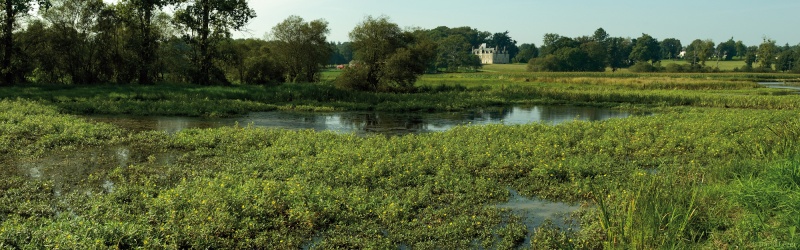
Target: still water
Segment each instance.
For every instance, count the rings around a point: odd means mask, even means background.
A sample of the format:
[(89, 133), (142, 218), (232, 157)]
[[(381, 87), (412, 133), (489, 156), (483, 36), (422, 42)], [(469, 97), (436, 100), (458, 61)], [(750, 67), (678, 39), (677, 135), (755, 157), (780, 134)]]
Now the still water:
[(759, 82), (758, 84), (769, 88), (782, 89), (794, 90), (799, 93), (800, 93), (800, 85), (796, 85), (798, 83), (788, 84), (784, 82)]
[(340, 133), (354, 133), (360, 135), (376, 134), (397, 135), (444, 131), (460, 125), (476, 125), (499, 124), (513, 125), (539, 122), (553, 125), (574, 120), (595, 121), (632, 116), (629, 112), (602, 108), (565, 106), (515, 106), (515, 107), (456, 112), (423, 113), (419, 112), (405, 113), (371, 112), (334, 112), (330, 113), (290, 112), (254, 112), (242, 117), (213, 119), (185, 117), (146, 117), (124, 116), (91, 116), (86, 118), (94, 121), (105, 122), (136, 131), (159, 130), (172, 133), (191, 128), (212, 128), (235, 125), (273, 128), (296, 129), (311, 129), (319, 131), (332, 131)]

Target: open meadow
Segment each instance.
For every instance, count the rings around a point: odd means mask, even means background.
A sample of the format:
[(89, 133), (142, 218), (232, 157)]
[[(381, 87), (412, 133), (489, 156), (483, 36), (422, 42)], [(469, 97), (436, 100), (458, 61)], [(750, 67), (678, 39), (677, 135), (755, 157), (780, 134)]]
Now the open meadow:
[[(0, 89), (0, 248), (69, 249), (126, 248), (151, 249), (205, 248), (340, 249), (648, 249), (659, 248), (698, 249), (794, 249), (800, 247), (800, 98), (796, 90), (767, 88), (756, 83), (800, 79), (800, 75), (749, 73), (526, 73), (523, 65), (499, 65), (474, 73), (424, 75), (414, 93), (373, 93), (338, 89), (329, 82), (338, 72), (326, 72), (324, 82), (259, 86), (204, 87), (191, 85), (12, 86)], [(175, 133), (129, 130), (111, 124), (88, 121), (82, 115), (149, 115), (209, 117), (235, 117), (258, 111), (321, 112), (341, 111), (444, 112), (506, 106), (543, 104), (599, 107), (650, 114), (592, 122), (576, 121), (559, 124), (460, 126), (444, 132), (388, 136), (361, 136), (322, 131), (256, 128), (246, 124), (212, 129), (187, 129)], [(513, 198), (541, 205), (560, 202), (574, 211), (567, 218), (549, 216), (508, 205)]]

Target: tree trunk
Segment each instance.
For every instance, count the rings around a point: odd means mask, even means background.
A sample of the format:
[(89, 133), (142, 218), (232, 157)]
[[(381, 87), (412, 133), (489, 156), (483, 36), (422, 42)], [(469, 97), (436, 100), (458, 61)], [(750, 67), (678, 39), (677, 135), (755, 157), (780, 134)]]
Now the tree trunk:
[(153, 83), (153, 78), (152, 80), (151, 74), (153, 66), (154, 52), (154, 44), (151, 37), (152, 29), (152, 6), (142, 6), (144, 11), (144, 17), (142, 21), (141, 27), (142, 37), (142, 48), (140, 51), (140, 55), (142, 62), (142, 64), (139, 70), (139, 83), (148, 85)]
[(211, 61), (209, 49), (208, 38), (210, 34), (210, 7), (208, 2), (204, 0), (201, 5), (202, 10), (203, 14), (200, 33), (200, 39), (199, 43), (200, 49), (200, 80), (199, 84), (206, 85), (210, 85), (211, 83), (210, 77), (211, 65)]
[(12, 0), (5, 0), (5, 22), (3, 28), (2, 41), (3, 51), (3, 55), (2, 62), (0, 62), (0, 66), (2, 71), (3, 79), (3, 84), (10, 85), (14, 83), (14, 73), (11, 67), (11, 62), (13, 50), (13, 25), (15, 21), (15, 17), (13, 8), (13, 4)]

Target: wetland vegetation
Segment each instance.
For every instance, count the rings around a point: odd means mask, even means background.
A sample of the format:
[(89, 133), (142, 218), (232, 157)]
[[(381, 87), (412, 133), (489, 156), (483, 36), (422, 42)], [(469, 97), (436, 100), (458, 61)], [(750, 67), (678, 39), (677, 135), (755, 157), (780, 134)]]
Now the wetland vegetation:
[[(371, 93), (340, 90), (325, 82), (272, 86), (205, 87), (172, 85), (138, 86), (14, 86), (0, 89), (0, 159), (3, 169), (0, 183), (0, 246), (15, 248), (255, 248), (413, 248), (417, 249), (508, 248), (795, 248), (800, 242), (797, 236), (800, 214), (800, 117), (798, 97), (793, 91), (761, 87), (756, 81), (800, 78), (796, 75), (744, 73), (707, 74), (627, 73), (529, 73), (504, 69), (509, 65), (486, 68), (497, 72), (423, 75), (416, 93)], [(513, 125), (458, 126), (443, 132), (394, 136), (360, 136), (322, 131), (257, 128), (243, 124), (207, 129), (187, 129), (175, 132), (131, 130), (78, 117), (85, 114), (131, 115), (238, 116), (250, 112), (276, 110), (338, 111), (379, 110), (413, 112), (465, 110), (518, 104), (553, 104), (603, 107), (654, 114), (598, 121), (575, 121), (552, 125), (540, 123)], [(547, 212), (520, 212), (518, 202), (543, 201), (575, 210), (566, 221)]]
[[(601, 28), (590, 36), (568, 37), (545, 33), (542, 45), (524, 44), (518, 47), (507, 31), (495, 33), (465, 27), (403, 30), (387, 17), (367, 17), (350, 32), (349, 43), (328, 42), (328, 22), (291, 16), (273, 28), (269, 39), (231, 39), (231, 31), (242, 29), (257, 13), (243, 0), (118, 0), (5, 0), (0, 39), (0, 249), (657, 249), (800, 249), (800, 99), (795, 88), (758, 83), (800, 81), (800, 46), (780, 46), (768, 37), (756, 47), (732, 39), (721, 43), (698, 39), (683, 47), (678, 39), (612, 37)], [(265, 128), (278, 114), (333, 116), (347, 124), (374, 124), (381, 129), (409, 128), (410, 133), (365, 133), (307, 129)], [(506, 112), (528, 108), (559, 110), (588, 109), (589, 119), (509, 121)], [(125, 125), (107, 118), (159, 117), (230, 121), (208, 125)], [(444, 126), (436, 132), (423, 133), (421, 118), (487, 113), (489, 121)], [(496, 48), (515, 65), (484, 65), (472, 48)], [(411, 117), (387, 121), (349, 113)]]

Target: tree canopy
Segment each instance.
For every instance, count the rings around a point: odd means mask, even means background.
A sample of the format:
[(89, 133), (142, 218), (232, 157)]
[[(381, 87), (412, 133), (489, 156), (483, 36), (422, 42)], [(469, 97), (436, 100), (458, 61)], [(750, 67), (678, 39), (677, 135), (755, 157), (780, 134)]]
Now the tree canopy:
[(282, 64), (286, 72), (286, 76), (285, 80), (288, 82), (311, 82), (318, 81), (320, 71), (323, 66), (328, 60), (332, 50), (327, 42), (326, 36), (329, 32), (328, 23), (322, 19), (309, 22), (305, 22), (300, 16), (291, 16), (273, 28), (273, 35), (275, 40), (273, 52)]
[(352, 89), (374, 91), (407, 91), (413, 88), (414, 83), (425, 70), (435, 56), (436, 44), (429, 39), (420, 32), (403, 31), (398, 25), (389, 21), (388, 17), (380, 17), (376, 18), (369, 16), (352, 30), (350, 34), (356, 64), (346, 69), (337, 80), (337, 86)]

